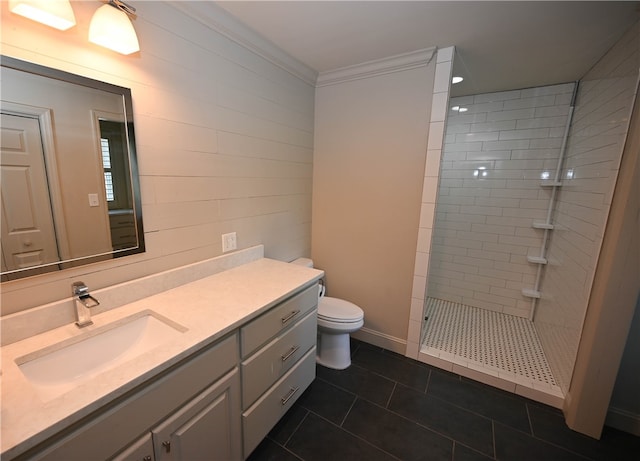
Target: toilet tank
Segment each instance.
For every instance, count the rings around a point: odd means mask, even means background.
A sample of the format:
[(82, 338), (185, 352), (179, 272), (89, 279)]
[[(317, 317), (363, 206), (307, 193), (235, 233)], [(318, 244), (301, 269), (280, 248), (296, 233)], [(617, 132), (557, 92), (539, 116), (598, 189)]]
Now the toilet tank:
[(292, 261), (290, 262), (293, 264), (302, 265), (311, 268), (313, 268), (313, 262), (311, 259), (307, 258), (299, 258)]
[[(301, 265), (306, 267), (313, 268), (313, 262), (311, 259), (307, 258), (298, 258), (298, 259), (291, 261), (291, 264)], [(319, 298), (321, 298), (325, 296), (325, 290), (324, 279), (320, 279), (318, 287), (319, 293), (318, 292)]]

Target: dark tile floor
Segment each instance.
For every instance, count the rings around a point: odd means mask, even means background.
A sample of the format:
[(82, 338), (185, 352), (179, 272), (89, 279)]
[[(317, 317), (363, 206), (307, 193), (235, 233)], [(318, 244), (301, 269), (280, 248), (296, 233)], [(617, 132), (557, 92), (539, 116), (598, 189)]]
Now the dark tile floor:
[(640, 438), (607, 427), (599, 441), (568, 430), (560, 411), (544, 405), (429, 366), (356, 340), (352, 340), (352, 366), (342, 372), (317, 366), (317, 378), (291, 409), (252, 454), (249, 460), (301, 460), (308, 461), (347, 460), (443, 460), (452, 461), (491, 460), (612, 460), (640, 460)]

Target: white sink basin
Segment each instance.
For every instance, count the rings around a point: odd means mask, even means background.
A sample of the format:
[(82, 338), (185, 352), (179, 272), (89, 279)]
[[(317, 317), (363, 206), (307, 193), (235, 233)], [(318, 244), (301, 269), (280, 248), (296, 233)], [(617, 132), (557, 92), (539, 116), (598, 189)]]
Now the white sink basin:
[(112, 323), (81, 336), (64, 341), (17, 359), (17, 364), (30, 383), (34, 385), (41, 397), (48, 400), (63, 394), (103, 372), (109, 370), (159, 346), (185, 332), (186, 328), (152, 311), (147, 310)]

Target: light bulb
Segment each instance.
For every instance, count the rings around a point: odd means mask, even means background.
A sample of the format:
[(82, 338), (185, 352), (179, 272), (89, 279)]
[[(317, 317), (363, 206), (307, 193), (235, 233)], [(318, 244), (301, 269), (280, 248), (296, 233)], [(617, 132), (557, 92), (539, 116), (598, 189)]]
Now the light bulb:
[(35, 21), (60, 30), (67, 30), (76, 24), (75, 17), (71, 6), (68, 0), (9, 0), (9, 9), (14, 13), (28, 18)]
[(97, 9), (90, 22), (89, 31), (89, 41), (122, 54), (127, 55), (139, 51), (140, 49), (136, 33), (134, 28), (127, 14), (123, 11), (108, 4), (106, 4)]

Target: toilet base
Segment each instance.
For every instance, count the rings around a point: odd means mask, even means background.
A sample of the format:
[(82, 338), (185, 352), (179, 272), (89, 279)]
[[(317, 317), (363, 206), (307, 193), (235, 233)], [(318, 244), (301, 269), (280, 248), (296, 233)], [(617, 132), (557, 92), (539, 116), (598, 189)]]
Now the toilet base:
[(351, 363), (350, 336), (349, 333), (334, 334), (324, 333), (318, 333), (316, 362), (325, 367), (338, 370), (343, 370), (349, 367)]

